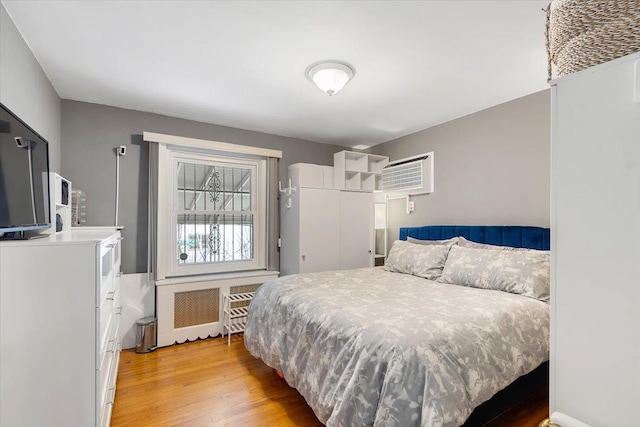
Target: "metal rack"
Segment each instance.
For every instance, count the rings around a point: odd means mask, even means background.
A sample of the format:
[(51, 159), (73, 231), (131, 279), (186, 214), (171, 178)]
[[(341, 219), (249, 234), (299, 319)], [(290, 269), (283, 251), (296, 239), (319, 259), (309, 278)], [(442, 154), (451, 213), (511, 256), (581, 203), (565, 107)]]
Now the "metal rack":
[[(249, 305), (254, 296), (255, 292), (247, 292), (245, 293), (227, 294), (223, 295), (223, 329), (222, 336), (228, 335), (227, 336), (228, 345), (230, 345), (231, 335), (237, 333), (244, 332), (246, 324), (246, 319), (248, 312)], [(248, 304), (238, 307), (232, 307), (233, 303), (242, 303), (245, 302)]]

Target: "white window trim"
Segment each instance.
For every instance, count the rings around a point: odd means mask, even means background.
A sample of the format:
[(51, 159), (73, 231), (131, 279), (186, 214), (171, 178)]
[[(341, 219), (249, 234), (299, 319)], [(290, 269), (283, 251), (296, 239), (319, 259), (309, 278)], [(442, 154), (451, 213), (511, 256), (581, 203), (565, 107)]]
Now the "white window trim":
[(241, 158), (205, 154), (205, 153), (196, 154), (179, 150), (170, 150), (172, 162), (171, 220), (172, 224), (169, 241), (174, 247), (177, 240), (176, 219), (178, 202), (175, 196), (176, 177), (175, 173), (178, 162), (186, 162), (204, 164), (214, 163), (219, 164), (242, 165), (255, 170), (255, 178), (251, 183), (254, 207), (250, 212), (253, 216), (254, 223), (253, 232), (253, 259), (244, 261), (231, 261), (212, 263), (190, 264), (179, 264), (174, 251), (171, 261), (170, 276), (180, 276), (220, 272), (243, 271), (261, 269), (266, 269), (265, 253), (266, 249), (266, 196), (265, 191), (260, 191), (258, 183), (266, 183), (266, 160)]
[[(157, 279), (172, 277), (239, 271), (266, 270), (266, 232), (267, 222), (266, 195), (267, 191), (266, 182), (267, 160), (264, 156), (265, 152), (280, 155), (275, 157), (281, 157), (281, 151), (261, 149), (249, 150), (256, 147), (250, 147), (224, 143), (216, 143), (212, 141), (194, 140), (201, 142), (196, 146), (186, 144), (184, 140), (190, 139), (164, 135), (163, 141), (156, 141), (158, 134), (151, 134), (145, 131), (144, 139), (148, 141), (159, 142), (158, 193), (157, 249), (158, 253), (157, 272)], [(216, 161), (222, 160), (221, 156), (231, 161), (253, 163), (257, 168), (257, 181), (263, 184), (252, 183), (256, 188), (257, 213), (254, 217), (254, 259), (250, 261), (239, 261), (216, 264), (179, 266), (175, 257), (175, 243), (176, 233), (173, 215), (174, 209), (174, 172), (173, 167), (176, 156), (186, 158), (194, 155), (198, 157), (215, 157)], [(182, 142), (178, 144), (166, 143), (173, 138), (179, 138)], [(220, 154), (221, 148), (225, 148), (224, 152)], [(230, 148), (239, 148), (232, 152)], [(206, 146), (202, 143), (211, 143)]]
[(143, 140), (149, 142), (155, 142), (161, 145), (166, 144), (208, 150), (213, 150), (236, 154), (246, 154), (267, 157), (282, 158), (282, 151), (270, 149), (214, 141), (163, 134), (148, 132), (143, 132)]

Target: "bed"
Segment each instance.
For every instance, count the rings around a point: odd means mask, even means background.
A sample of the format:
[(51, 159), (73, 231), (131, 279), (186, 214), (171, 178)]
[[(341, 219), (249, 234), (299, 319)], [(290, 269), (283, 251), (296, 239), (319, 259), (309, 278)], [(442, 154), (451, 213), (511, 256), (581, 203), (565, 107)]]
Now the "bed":
[[(549, 230), (535, 227), (429, 226), (400, 229), (400, 241), (393, 244), (386, 270), (381, 267), (286, 276), (264, 284), (258, 290), (250, 307), (245, 334), (245, 345), (252, 354), (283, 374), (287, 382), (302, 394), (320, 421), (329, 426), (461, 426), (467, 421), (474, 410), (520, 377), (533, 371), (548, 360), (549, 311), (548, 300), (548, 260)], [(487, 288), (487, 271), (493, 271), (489, 276), (509, 274), (505, 290)], [(472, 243), (535, 249), (531, 251), (501, 250), (473, 247)], [(412, 238), (422, 240), (439, 240), (435, 246), (404, 242)], [(519, 265), (529, 259), (535, 264), (522, 275)], [(513, 284), (513, 273), (528, 285)], [(459, 245), (459, 235), (470, 247)], [(547, 288), (545, 292), (540, 285), (545, 279)]]

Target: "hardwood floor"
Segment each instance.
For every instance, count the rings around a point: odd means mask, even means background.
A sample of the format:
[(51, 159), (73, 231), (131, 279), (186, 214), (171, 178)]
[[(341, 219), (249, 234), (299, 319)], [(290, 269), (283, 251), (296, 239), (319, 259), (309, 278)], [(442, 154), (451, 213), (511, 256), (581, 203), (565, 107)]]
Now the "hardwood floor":
[(118, 376), (116, 397), (112, 417), (111, 427), (127, 426), (322, 426), (302, 397), (283, 380), (275, 376), (272, 370), (261, 361), (251, 356), (245, 348), (241, 336), (235, 335), (230, 347), (220, 338), (203, 340), (162, 348), (148, 354), (137, 354), (131, 350), (122, 351)]
[[(244, 347), (241, 335), (235, 335), (229, 348), (221, 338), (212, 338), (159, 349), (152, 353), (137, 354), (132, 350), (126, 350), (121, 353), (116, 396), (111, 423), (111, 427), (128, 426), (195, 426), (268, 426), (281, 427), (296, 426), (309, 427), (322, 426), (304, 400), (295, 389), (291, 388), (261, 361), (252, 357)], [(489, 423), (486, 427), (537, 427), (539, 422), (548, 416), (548, 396), (543, 389), (532, 398)]]

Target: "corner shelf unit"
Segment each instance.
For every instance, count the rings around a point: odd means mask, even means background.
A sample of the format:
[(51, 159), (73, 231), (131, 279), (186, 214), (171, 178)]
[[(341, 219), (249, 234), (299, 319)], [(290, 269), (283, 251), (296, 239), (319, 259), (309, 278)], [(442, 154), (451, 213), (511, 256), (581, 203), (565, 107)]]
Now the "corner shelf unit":
[(366, 191), (368, 192), (381, 190), (382, 170), (389, 162), (389, 158), (384, 156), (348, 151), (342, 151), (334, 154), (334, 182), (335, 188), (356, 191)]
[[(223, 326), (222, 337), (227, 336), (227, 344), (230, 345), (232, 334), (244, 332), (246, 325), (246, 318), (248, 314), (249, 305), (253, 298), (255, 292), (245, 292), (247, 293), (225, 294), (223, 297)], [(245, 305), (234, 307), (234, 303), (248, 303)]]

